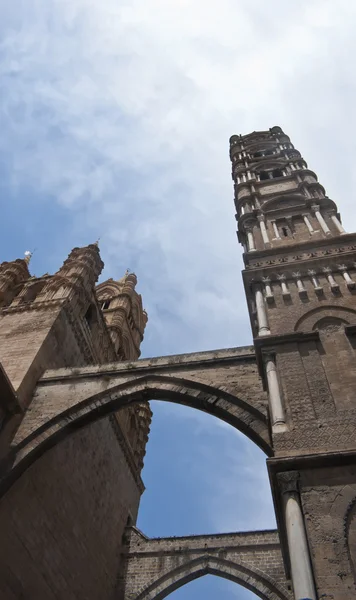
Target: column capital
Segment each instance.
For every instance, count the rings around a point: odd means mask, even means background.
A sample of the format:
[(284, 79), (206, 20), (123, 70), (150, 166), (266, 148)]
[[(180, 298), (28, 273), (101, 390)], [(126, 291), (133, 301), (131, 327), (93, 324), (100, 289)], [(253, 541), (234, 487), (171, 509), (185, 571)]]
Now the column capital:
[(265, 365), (270, 361), (275, 362), (275, 355), (273, 351), (271, 350), (262, 350), (262, 358)]
[(299, 279), (300, 277), (301, 279), (301, 272), (297, 271), (298, 272), (293, 272), (292, 274), (293, 278)]
[(312, 203), (314, 204), (311, 204), (311, 209), (315, 212), (321, 211), (320, 210), (320, 205), (316, 204)]
[(253, 220), (249, 219), (244, 222), (244, 227), (245, 231), (251, 231), (254, 225), (255, 224)]
[(338, 265), (338, 270), (340, 270), (342, 272), (347, 271), (347, 266), (343, 264), (344, 265)]
[(271, 282), (271, 278), (268, 276), (264, 277), (262, 277), (262, 281), (263, 283), (267, 283), (267, 284)]
[(279, 487), (283, 495), (284, 494), (294, 492), (299, 492), (298, 482), (299, 482), (300, 475), (298, 471), (291, 471), (287, 472), (279, 473), (277, 476)]
[(280, 281), (285, 281), (286, 279), (286, 275), (284, 274), (277, 274), (277, 279)]

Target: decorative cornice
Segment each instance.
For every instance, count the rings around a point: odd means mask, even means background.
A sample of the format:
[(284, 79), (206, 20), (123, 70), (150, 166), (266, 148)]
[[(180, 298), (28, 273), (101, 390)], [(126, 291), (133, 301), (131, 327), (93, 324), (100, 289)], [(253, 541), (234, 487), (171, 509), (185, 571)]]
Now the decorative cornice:
[[(273, 267), (277, 265), (289, 265), (289, 267), (294, 263), (302, 263), (306, 261), (323, 258), (330, 262), (330, 257), (343, 255), (343, 262), (348, 254), (355, 256), (356, 250), (356, 233), (342, 235), (342, 237), (336, 236), (327, 240), (325, 238), (311, 242), (298, 243), (285, 247), (276, 247), (266, 250), (256, 250), (252, 255), (249, 253), (244, 254), (246, 266), (244, 273), (257, 269)], [(349, 243), (347, 245), (347, 239), (349, 239)]]

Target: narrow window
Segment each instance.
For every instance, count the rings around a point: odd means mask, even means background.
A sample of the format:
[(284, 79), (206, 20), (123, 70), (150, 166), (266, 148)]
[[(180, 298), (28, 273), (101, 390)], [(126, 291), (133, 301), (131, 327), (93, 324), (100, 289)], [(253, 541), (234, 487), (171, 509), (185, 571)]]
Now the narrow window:
[(110, 302), (110, 300), (106, 300), (102, 303), (101, 308), (103, 310), (107, 310), (109, 308), (111, 300)]
[(91, 328), (93, 324), (95, 313), (94, 315), (94, 310), (92, 305), (90, 305), (86, 312), (84, 316), (84, 319), (89, 328)]
[(284, 237), (288, 237), (288, 231), (287, 227), (282, 227), (281, 230), (282, 228), (282, 233)]

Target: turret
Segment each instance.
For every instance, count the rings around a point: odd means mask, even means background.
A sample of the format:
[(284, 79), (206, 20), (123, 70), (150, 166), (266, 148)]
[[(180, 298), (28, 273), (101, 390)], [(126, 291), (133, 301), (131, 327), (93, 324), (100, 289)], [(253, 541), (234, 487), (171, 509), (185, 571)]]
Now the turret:
[[(142, 298), (136, 291), (137, 279), (136, 274), (127, 272), (120, 280), (109, 279), (96, 287), (96, 294), (115, 348), (116, 355), (119, 360), (128, 361), (137, 360), (141, 353), (140, 348), (147, 320), (147, 314), (142, 305)], [(131, 447), (135, 462), (140, 471), (143, 466), (143, 460), (151, 422), (152, 414), (149, 403), (140, 403), (118, 412), (115, 416), (124, 432)]]

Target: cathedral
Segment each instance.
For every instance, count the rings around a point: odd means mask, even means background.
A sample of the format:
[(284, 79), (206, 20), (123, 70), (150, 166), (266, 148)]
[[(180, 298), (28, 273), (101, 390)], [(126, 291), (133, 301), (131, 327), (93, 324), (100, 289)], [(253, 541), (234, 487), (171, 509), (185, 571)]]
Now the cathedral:
[[(268, 130), (232, 136), (230, 146), (238, 240), (242, 247), (244, 264), (243, 279), (254, 345), (187, 354), (140, 359), (140, 348), (148, 318), (132, 272), (96, 285), (103, 267), (98, 244), (73, 249), (55, 275), (31, 276), (31, 256), (0, 264), (0, 600), (160, 600), (196, 577), (212, 574), (237, 582), (264, 600), (352, 600), (356, 592), (356, 233), (345, 232), (337, 207), (280, 126)], [(149, 400), (168, 400), (202, 410), (238, 429), (265, 452), (278, 529), (168, 538), (149, 538), (135, 526), (144, 485), (141, 476), (152, 416)]]

